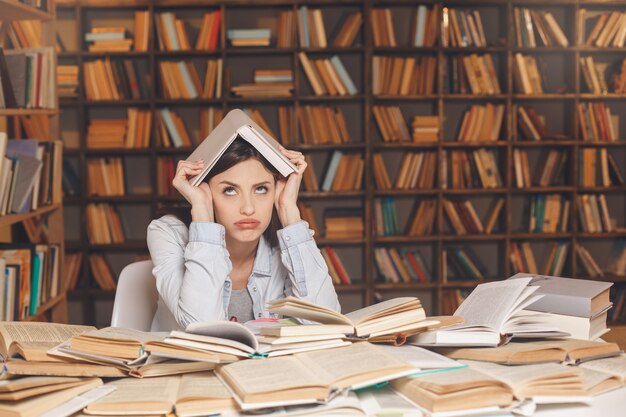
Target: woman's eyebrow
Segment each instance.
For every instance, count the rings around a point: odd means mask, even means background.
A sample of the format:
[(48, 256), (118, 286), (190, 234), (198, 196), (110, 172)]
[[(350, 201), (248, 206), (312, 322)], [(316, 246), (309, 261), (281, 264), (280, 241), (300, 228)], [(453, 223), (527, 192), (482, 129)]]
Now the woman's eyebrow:
[[(220, 184), (224, 184), (239, 188), (241, 187), (237, 184), (233, 183), (229, 181), (224, 180), (219, 183)], [(263, 185), (267, 185), (271, 183), (268, 181), (264, 181), (259, 183), (253, 184), (252, 188), (253, 187), (257, 187)]]
[(231, 182), (229, 181), (223, 180), (222, 182), (221, 180), (219, 184), (224, 184), (239, 188), (239, 185)]

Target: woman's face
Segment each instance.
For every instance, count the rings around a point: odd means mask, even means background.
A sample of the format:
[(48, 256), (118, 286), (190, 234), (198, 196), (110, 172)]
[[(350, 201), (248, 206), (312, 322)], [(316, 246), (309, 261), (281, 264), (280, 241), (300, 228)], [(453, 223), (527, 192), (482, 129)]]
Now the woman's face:
[(226, 234), (232, 239), (242, 242), (251, 242), (259, 239), (270, 223), (274, 206), (275, 188), (275, 180), (272, 174), (256, 159), (248, 159), (213, 177), (209, 182), (211, 191), (216, 222), (222, 224), (225, 228)]

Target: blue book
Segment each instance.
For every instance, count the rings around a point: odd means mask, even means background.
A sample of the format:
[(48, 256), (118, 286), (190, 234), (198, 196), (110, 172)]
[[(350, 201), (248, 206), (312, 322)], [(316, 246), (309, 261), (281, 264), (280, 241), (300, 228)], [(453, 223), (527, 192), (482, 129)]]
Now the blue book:
[(332, 184), (340, 161), (343, 155), (341, 151), (335, 150), (332, 156), (327, 170), (324, 179), (322, 187), (322, 191), (327, 192), (331, 190)]
[(180, 45), (178, 41), (177, 33), (175, 27), (175, 21), (173, 13), (167, 12), (162, 14), (165, 25), (167, 32), (167, 36), (171, 42), (172, 50), (179, 50), (181, 49)]
[(29, 313), (31, 315), (35, 315), (39, 306), (39, 301), (41, 296), (42, 278), (42, 271), (43, 253), (37, 252), (33, 259), (31, 285)]
[(424, 43), (424, 37), (425, 25), (427, 9), (426, 5), (419, 5), (417, 10), (416, 29), (414, 42), (414, 46), (418, 47), (422, 47)]
[(340, 58), (335, 54), (330, 60), (338, 74), (342, 82), (348, 91), (349, 95), (354, 95), (358, 93), (358, 91), (350, 76), (341, 62)]
[(85, 40), (89, 42), (104, 40), (125, 40), (125, 32), (105, 32), (103, 33), (85, 33)]
[(301, 46), (306, 48), (310, 47), (310, 40), (308, 22), (308, 11), (307, 6), (301, 6), (299, 13), (299, 22), (302, 26), (301, 32), (302, 38), (301, 42), (303, 42)]
[(267, 28), (259, 28), (255, 29), (232, 29), (227, 31), (227, 35), (229, 40), (238, 39), (266, 39), (271, 37), (271, 30)]
[(190, 98), (194, 99), (198, 97), (198, 93), (192, 81), (186, 64), (181, 60), (178, 65), (185, 87), (190, 94)]
[(161, 115), (171, 139), (172, 142), (175, 147), (182, 147), (183, 143), (182, 139), (179, 133), (171, 116), (169, 109), (164, 108), (160, 110)]

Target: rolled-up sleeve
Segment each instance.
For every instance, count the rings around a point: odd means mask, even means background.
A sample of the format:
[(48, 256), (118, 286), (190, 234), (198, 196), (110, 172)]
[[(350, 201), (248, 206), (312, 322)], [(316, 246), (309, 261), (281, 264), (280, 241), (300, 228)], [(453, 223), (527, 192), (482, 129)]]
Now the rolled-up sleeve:
[(153, 272), (159, 294), (180, 326), (184, 327), (193, 322), (212, 320), (222, 320), (226, 318), (224, 304), (224, 287), (232, 267), (225, 244), (225, 232), (223, 226), (216, 223), (206, 222), (192, 222), (188, 231), (188, 242), (186, 225), (170, 215), (150, 222), (147, 233), (148, 248), (154, 265)]
[(281, 253), (281, 260), (287, 271), (291, 285), (285, 285), (286, 295), (290, 295), (339, 311), (340, 307), (335, 289), (326, 264), (305, 221), (300, 222), (290, 225), (278, 231), (278, 237)]

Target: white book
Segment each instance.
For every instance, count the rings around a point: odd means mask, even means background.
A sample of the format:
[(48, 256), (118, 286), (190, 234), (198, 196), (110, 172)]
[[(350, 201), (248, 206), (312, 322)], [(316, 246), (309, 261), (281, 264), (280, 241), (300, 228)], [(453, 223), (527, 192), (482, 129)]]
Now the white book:
[(478, 285), (453, 314), (464, 318), (464, 323), (437, 330), (429, 331), (418, 334), (408, 339), (407, 343), (420, 346), (498, 346), (504, 344), (513, 337), (538, 337), (563, 336), (567, 335), (554, 327), (546, 326), (539, 322), (520, 315), (519, 312), (543, 296), (536, 293), (539, 288), (528, 286), (532, 278), (521, 278), (523, 279), (491, 282)]
[(229, 112), (215, 128), (200, 144), (187, 159), (187, 161), (196, 161), (202, 159), (205, 163), (203, 171), (190, 179), (191, 184), (195, 186), (199, 185), (233, 141), (238, 137), (242, 138), (258, 150), (268, 162), (273, 165), (285, 178), (293, 172), (297, 172), (297, 168), (280, 152), (280, 144), (240, 109), (234, 109)]
[(530, 279), (529, 285), (538, 288), (536, 293), (544, 296), (540, 299), (526, 307), (528, 310), (591, 318), (605, 310), (610, 303), (609, 298), (609, 290), (613, 283), (609, 282), (593, 281), (524, 273), (518, 273), (507, 280), (521, 279), (526, 280)]

